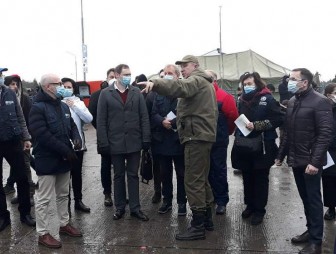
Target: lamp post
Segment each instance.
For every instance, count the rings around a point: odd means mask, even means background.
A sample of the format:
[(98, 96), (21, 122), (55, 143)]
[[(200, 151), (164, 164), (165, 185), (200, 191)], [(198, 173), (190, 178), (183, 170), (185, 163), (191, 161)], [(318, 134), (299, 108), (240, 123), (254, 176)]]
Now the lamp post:
[(83, 73), (83, 77), (84, 81), (86, 81), (87, 63), (87, 47), (84, 42), (84, 26), (83, 11), (83, 7), (82, 0), (81, 1), (81, 20), (82, 38), (82, 57)]
[(220, 48), (219, 46), (220, 61), (219, 63), (220, 69), (220, 75), (224, 80), (224, 65), (222, 51), (222, 26), (221, 26), (222, 24), (221, 20), (222, 20), (221, 12), (222, 6), (219, 6), (219, 31), (220, 29), (219, 34), (219, 40), (220, 46), (219, 44)]
[(67, 53), (75, 58), (75, 72), (76, 82), (78, 80), (77, 77), (77, 59), (76, 54), (73, 53), (69, 51), (66, 51), (66, 53)]

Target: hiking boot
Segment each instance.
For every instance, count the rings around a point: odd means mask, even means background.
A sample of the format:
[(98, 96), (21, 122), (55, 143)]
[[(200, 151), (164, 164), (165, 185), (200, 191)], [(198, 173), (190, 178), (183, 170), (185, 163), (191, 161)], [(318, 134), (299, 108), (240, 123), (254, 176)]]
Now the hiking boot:
[(191, 222), (191, 226), (189, 227), (185, 233), (182, 233), (176, 234), (175, 239), (178, 240), (190, 241), (191, 240), (202, 240), (206, 238), (205, 235), (204, 218), (205, 220), (205, 212), (199, 211), (193, 211), (193, 218)]
[(161, 206), (158, 211), (158, 213), (163, 214), (167, 213), (168, 211), (172, 210), (172, 206), (171, 202), (169, 205), (167, 202), (163, 202)]

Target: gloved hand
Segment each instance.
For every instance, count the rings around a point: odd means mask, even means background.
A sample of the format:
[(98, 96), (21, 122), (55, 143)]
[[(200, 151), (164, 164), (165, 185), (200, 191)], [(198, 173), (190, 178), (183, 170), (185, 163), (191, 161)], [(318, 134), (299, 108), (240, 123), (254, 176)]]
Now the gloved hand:
[(82, 147), (82, 143), (80, 139), (77, 139), (73, 140), (73, 142), (75, 151), (76, 150), (80, 150)]
[(111, 155), (110, 152), (110, 147), (108, 146), (102, 147), (98, 146), (97, 148), (98, 154), (109, 156)]
[(76, 154), (72, 149), (71, 151), (67, 153), (66, 158), (66, 160), (70, 162), (71, 164), (75, 163), (78, 159), (77, 155)]
[(143, 142), (142, 145), (142, 147), (144, 151), (148, 151), (150, 149), (151, 143), (149, 142)]

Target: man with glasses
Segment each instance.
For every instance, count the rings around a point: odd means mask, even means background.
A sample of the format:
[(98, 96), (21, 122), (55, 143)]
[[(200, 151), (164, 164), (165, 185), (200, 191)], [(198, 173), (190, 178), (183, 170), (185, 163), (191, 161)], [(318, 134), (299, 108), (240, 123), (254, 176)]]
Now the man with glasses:
[[(30, 140), (31, 138), (28, 132), (21, 107), (14, 91), (5, 86), (2, 74), (3, 71), (7, 71), (7, 68), (0, 68), (0, 162), (4, 158), (6, 159), (12, 169), (14, 179), (17, 183), (18, 195), (18, 201), (19, 205), (18, 209), (20, 213), (20, 221), (30, 226), (35, 226), (35, 220), (31, 217), (30, 212), (31, 207), (29, 193), (29, 185), (27, 176), (24, 170), (25, 166), (24, 155), (24, 150), (29, 150), (31, 146)], [(1, 183), (0, 190), (0, 231), (4, 230), (10, 223), (10, 215), (6, 203), (6, 198), (2, 184)], [(0, 174), (2, 180), (2, 164), (1, 166)]]
[(138, 173), (141, 149), (148, 150), (150, 147), (150, 130), (148, 114), (144, 98), (138, 87), (131, 86), (131, 72), (129, 66), (124, 64), (119, 64), (115, 69), (115, 73), (116, 81), (110, 86), (101, 92), (98, 103), (97, 122), (97, 136), (98, 152), (103, 155), (110, 155), (114, 171), (114, 195), (116, 211), (112, 218), (117, 221), (124, 216), (126, 204), (126, 194), (125, 173), (127, 173), (129, 205), (131, 216), (143, 221), (149, 221), (148, 217), (140, 210), (139, 189), (139, 178)]
[(77, 158), (74, 149), (77, 150), (82, 147), (81, 139), (77, 128), (71, 116), (69, 107), (61, 101), (64, 92), (64, 88), (59, 77), (54, 74), (47, 74), (42, 76), (40, 84), (41, 88), (35, 98), (29, 117), (29, 129), (33, 139), (33, 153), (35, 157), (35, 168), (38, 179), (38, 188), (36, 192), (36, 204), (35, 208), (36, 220), (36, 230), (39, 237), (37, 242), (49, 248), (59, 248), (63, 245), (50, 234), (49, 223), (49, 207), (56, 194), (56, 200), (57, 212), (60, 222), (60, 226), (59, 233), (68, 235), (74, 237), (81, 237), (82, 235), (80, 231), (69, 224), (68, 200), (69, 196), (70, 171)]
[(321, 253), (321, 247), (323, 235), (323, 205), (321, 195), (321, 176), (323, 168), (327, 161), (326, 153), (330, 142), (333, 130), (332, 107), (327, 98), (315, 91), (312, 87), (313, 74), (308, 70), (304, 68), (298, 68), (291, 71), (288, 83), (288, 91), (295, 95), (288, 101), (286, 120), (285, 124), (286, 130), (283, 141), (280, 145), (279, 152), (277, 157), (276, 164), (281, 163), (287, 153), (287, 162), (289, 166), (293, 168), (293, 173), (300, 196), (303, 202), (307, 223), (307, 231), (300, 235), (296, 236), (291, 239), (292, 243), (309, 243), (299, 253)]

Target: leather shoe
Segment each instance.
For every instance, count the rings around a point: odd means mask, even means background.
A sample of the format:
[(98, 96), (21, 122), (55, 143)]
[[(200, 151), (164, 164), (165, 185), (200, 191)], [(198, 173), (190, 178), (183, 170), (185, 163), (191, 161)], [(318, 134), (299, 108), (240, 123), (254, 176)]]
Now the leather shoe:
[(36, 222), (34, 218), (29, 214), (27, 215), (21, 216), (20, 219), (22, 223), (24, 223), (29, 226), (34, 227), (36, 224)]
[(123, 210), (118, 209), (118, 211), (117, 209), (113, 216), (113, 220), (118, 220), (122, 218), (125, 213), (125, 211)]
[(223, 215), (224, 214), (226, 210), (226, 206), (221, 205), (217, 205), (216, 212), (217, 215)]
[(147, 221), (149, 220), (148, 216), (144, 214), (140, 209), (138, 212), (131, 212), (130, 216), (131, 214), (131, 216), (143, 221)]
[(90, 213), (90, 208), (83, 203), (82, 200), (76, 200), (75, 203), (75, 210), (78, 210), (86, 213)]
[(327, 220), (334, 220), (336, 216), (335, 213), (335, 208), (329, 208), (326, 212), (324, 216), (324, 219)]
[(112, 199), (111, 194), (105, 194), (104, 203), (104, 204), (106, 207), (110, 207), (113, 206), (113, 202)]
[(155, 204), (160, 202), (161, 200), (161, 193), (155, 193), (152, 198), (152, 203)]
[(1, 217), (0, 220), (0, 232), (4, 230), (8, 225), (10, 225), (11, 222), (9, 216), (8, 216), (4, 218)]
[(38, 243), (45, 246), (49, 248), (61, 248), (62, 246), (61, 242), (52, 237), (49, 233), (46, 234), (38, 237)]
[(253, 213), (253, 209), (248, 206), (247, 206), (243, 212), (242, 213), (242, 218), (244, 218), (245, 219), (250, 217)]
[(60, 226), (59, 233), (62, 234), (66, 234), (73, 237), (82, 237), (82, 233), (80, 231), (69, 224), (65, 225), (67, 226), (61, 227)]
[(321, 245), (313, 244), (315, 243), (311, 243), (307, 245), (298, 253), (301, 254), (321, 254), (322, 252), (322, 250)]
[(308, 231), (308, 230), (303, 233), (304, 234), (298, 235), (296, 236), (291, 239), (291, 242), (294, 243), (303, 243), (308, 242), (310, 237)]

